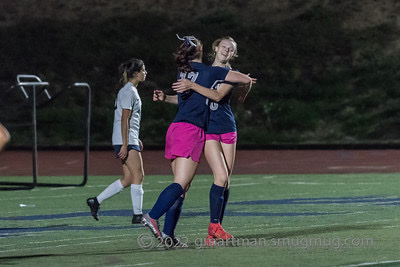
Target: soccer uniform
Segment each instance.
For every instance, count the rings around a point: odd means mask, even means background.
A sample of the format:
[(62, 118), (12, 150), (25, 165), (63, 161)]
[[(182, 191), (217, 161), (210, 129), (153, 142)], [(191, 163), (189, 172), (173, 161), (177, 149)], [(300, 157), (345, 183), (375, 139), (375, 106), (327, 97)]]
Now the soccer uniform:
[[(131, 110), (131, 115), (129, 119), (128, 140), (128, 151), (132, 150), (136, 150), (140, 152), (139, 141), (139, 132), (141, 117), (141, 108), (142, 104), (136, 87), (131, 82), (127, 82), (119, 91), (115, 103), (113, 131), (112, 138), (112, 142), (117, 159), (123, 143), (121, 131), (121, 121), (123, 109)], [(118, 179), (112, 183), (96, 197), (90, 198), (87, 199), (87, 204), (90, 208), (93, 217), (97, 220), (99, 220), (98, 211), (102, 202), (107, 199), (117, 194), (123, 190), (125, 186), (122, 183), (122, 179)], [(133, 224), (140, 223), (142, 216), (143, 192), (142, 184), (132, 184), (130, 186), (131, 190), (130, 190), (133, 208), (133, 215), (132, 222)], [(139, 169), (143, 171), (141, 166)], [(124, 174), (124, 179), (126, 178)]]
[(142, 103), (136, 87), (130, 82), (128, 82), (122, 87), (118, 93), (117, 97), (115, 101), (114, 122), (112, 138), (112, 144), (115, 146), (119, 146), (123, 144), (121, 130), (121, 124), (122, 110), (127, 109), (131, 110), (131, 117), (129, 118), (128, 141), (128, 145), (133, 146), (139, 146), (139, 132), (141, 117), (141, 111)]
[[(210, 108), (209, 120), (206, 131), (206, 140), (216, 140), (223, 143), (232, 144), (236, 142), (237, 138), (237, 130), (235, 120), (230, 104), (230, 98), (232, 94), (232, 89), (228, 94), (223, 97), (219, 102), (210, 101), (209, 110)], [(218, 82), (215, 86), (211, 88), (216, 90), (223, 82)]]
[[(165, 157), (169, 159), (174, 159), (177, 157), (191, 157), (194, 161), (199, 162), (205, 141), (205, 131), (208, 124), (209, 114), (209, 101), (207, 98), (193, 90), (189, 90), (182, 93), (178, 93), (178, 110), (173, 122), (168, 129), (167, 134), (165, 152)], [(194, 71), (187, 73), (178, 73), (178, 78), (186, 78), (202, 86), (209, 88), (215, 87), (217, 83), (222, 82), (226, 77), (229, 70), (224, 68), (208, 66), (202, 63), (191, 62), (191, 66)]]

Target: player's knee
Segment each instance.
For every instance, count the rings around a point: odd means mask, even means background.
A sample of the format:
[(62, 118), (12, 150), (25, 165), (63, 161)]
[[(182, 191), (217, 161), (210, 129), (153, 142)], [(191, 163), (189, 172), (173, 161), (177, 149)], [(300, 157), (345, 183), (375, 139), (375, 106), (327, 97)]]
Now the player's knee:
[(135, 177), (133, 179), (133, 183), (136, 184), (142, 184), (144, 179), (144, 175), (142, 174), (137, 174), (139, 175), (135, 175)]
[(128, 175), (126, 175), (121, 179), (121, 183), (123, 186), (125, 188), (131, 185), (133, 182), (132, 176)]
[(215, 176), (214, 179), (214, 184), (219, 185), (217, 186), (225, 187), (228, 183), (228, 177), (227, 175), (224, 175), (220, 176)]

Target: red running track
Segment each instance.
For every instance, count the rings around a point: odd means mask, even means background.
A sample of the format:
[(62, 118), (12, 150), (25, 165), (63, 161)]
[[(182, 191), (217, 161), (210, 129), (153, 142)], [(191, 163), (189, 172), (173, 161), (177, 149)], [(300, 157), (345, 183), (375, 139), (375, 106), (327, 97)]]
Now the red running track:
[[(326, 174), (333, 173), (395, 173), (400, 172), (400, 150), (392, 149), (370, 150), (364, 150), (238, 150), (233, 174), (305, 174), (322, 173)], [(83, 175), (83, 165), (84, 153), (79, 151), (46, 151), (38, 151), (38, 175)], [(0, 153), (0, 176), (32, 175), (32, 151), (20, 151), (6, 150)], [(122, 172), (119, 159), (116, 159), (112, 150), (108, 151), (91, 151), (89, 154), (88, 175), (120, 175)], [(146, 175), (171, 174), (169, 161), (163, 157), (163, 151), (148, 150), (142, 152)], [(212, 174), (204, 158), (202, 157), (197, 174)]]

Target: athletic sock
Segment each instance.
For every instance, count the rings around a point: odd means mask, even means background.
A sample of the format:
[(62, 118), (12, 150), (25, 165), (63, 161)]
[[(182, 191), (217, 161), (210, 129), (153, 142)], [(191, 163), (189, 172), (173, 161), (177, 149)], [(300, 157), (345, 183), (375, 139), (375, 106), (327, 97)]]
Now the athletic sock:
[(221, 214), (224, 198), (224, 191), (225, 187), (223, 187), (213, 184), (211, 187), (209, 196), (210, 200), (210, 222), (213, 223), (219, 223), (219, 219)]
[(168, 210), (175, 202), (184, 192), (180, 184), (176, 183), (172, 183), (161, 192), (156, 202), (153, 207), (149, 213), (150, 217), (153, 219), (158, 220), (162, 215), (168, 211)]
[(229, 197), (229, 188), (225, 188), (224, 195), (223, 205), (222, 207), (221, 214), (219, 220), (222, 225), (222, 223), (223, 219), (225, 210)]
[(168, 210), (165, 215), (165, 220), (163, 229), (163, 233), (171, 237), (174, 233), (174, 231), (178, 222), (182, 208), (183, 202), (184, 202), (184, 198), (183, 197), (179, 197), (175, 202)]
[(143, 192), (142, 184), (131, 184), (131, 197), (133, 209), (133, 214), (137, 215), (142, 214), (143, 198), (144, 190)]
[(97, 197), (98, 202), (100, 203), (108, 198), (109, 198), (122, 191), (124, 188), (120, 180), (121, 179), (118, 179), (107, 187), (104, 191), (100, 193)]

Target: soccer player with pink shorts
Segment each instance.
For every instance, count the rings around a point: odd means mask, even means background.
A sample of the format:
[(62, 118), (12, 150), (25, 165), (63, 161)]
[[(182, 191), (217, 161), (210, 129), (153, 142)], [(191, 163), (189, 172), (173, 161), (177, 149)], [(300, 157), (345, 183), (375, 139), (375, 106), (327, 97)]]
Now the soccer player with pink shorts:
[[(159, 229), (158, 223), (158, 219), (168, 211), (179, 199), (184, 194), (194, 177), (206, 139), (205, 132), (209, 115), (209, 110), (208, 99), (194, 90), (187, 90), (184, 92), (178, 92), (178, 110), (174, 120), (167, 131), (165, 157), (171, 160), (171, 166), (175, 181), (162, 191), (153, 207), (149, 213), (143, 215), (142, 224), (150, 228), (151, 232), (162, 241), (163, 237)], [(185, 36), (184, 38), (180, 38), (183, 42), (179, 47), (175, 55), (175, 60), (178, 67), (178, 79), (183, 80), (188, 80), (201, 86), (207, 88), (211, 88), (217, 83), (225, 80), (230, 82), (252, 84), (252, 79), (247, 75), (224, 68), (218, 67), (208, 66), (202, 63), (203, 46), (199, 40), (192, 36)]]

